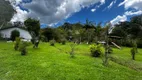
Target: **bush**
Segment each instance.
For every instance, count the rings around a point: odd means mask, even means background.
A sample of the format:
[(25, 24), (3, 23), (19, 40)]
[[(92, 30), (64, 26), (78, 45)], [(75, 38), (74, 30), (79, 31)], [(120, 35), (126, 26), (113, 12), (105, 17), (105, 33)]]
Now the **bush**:
[(76, 46), (73, 42), (71, 45), (70, 43), (70, 47), (71, 49), (70, 54), (71, 58), (74, 58), (75, 56), (74, 57), (75, 53), (75, 46)]
[(55, 40), (50, 40), (50, 45), (53, 46), (55, 45)]
[(101, 44), (96, 45), (98, 44), (92, 44), (94, 45), (90, 45), (90, 51), (92, 56), (95, 57), (101, 57), (99, 56), (103, 55), (104, 51), (105, 53), (104, 49)]
[(19, 50), (21, 53), (21, 55), (26, 55), (27, 53), (27, 49), (26, 49), (28, 45), (29, 47), (30, 43), (28, 42), (22, 42), (20, 45)]
[(66, 43), (66, 39), (62, 39), (61, 41), (62, 45), (65, 45)]
[(15, 41), (16, 37), (19, 37), (20, 36), (20, 32), (17, 30), (13, 30), (11, 33), (11, 40), (14, 41)]
[(16, 37), (16, 41), (14, 45), (14, 49), (17, 50), (18, 50), (21, 39), (18, 37)]
[(137, 50), (137, 45), (135, 41), (132, 43), (133, 47), (131, 50), (132, 60), (135, 60), (135, 55), (138, 51)]

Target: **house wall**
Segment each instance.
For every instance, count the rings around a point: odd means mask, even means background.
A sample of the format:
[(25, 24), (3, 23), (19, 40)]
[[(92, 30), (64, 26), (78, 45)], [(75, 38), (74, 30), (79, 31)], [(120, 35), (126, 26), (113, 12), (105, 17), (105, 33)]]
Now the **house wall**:
[(3, 38), (10, 38), (12, 30), (13, 31), (14, 30), (18, 30), (20, 33), (20, 37), (21, 37), (27, 40), (31, 40), (32, 38), (28, 31), (18, 28), (8, 28), (10, 29), (5, 29), (0, 31), (0, 33), (1, 33)]

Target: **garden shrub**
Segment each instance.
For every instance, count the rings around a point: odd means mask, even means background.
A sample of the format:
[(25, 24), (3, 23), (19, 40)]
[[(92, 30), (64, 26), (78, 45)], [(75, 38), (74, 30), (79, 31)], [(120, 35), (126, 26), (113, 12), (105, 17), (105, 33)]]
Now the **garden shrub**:
[(70, 47), (71, 49), (70, 54), (71, 58), (74, 58), (75, 56), (74, 57), (75, 53), (75, 46), (76, 46), (73, 42), (71, 45), (70, 43)]
[(105, 53), (103, 46), (100, 44), (92, 44), (94, 45), (90, 45), (90, 48), (91, 56), (96, 57), (101, 57), (99, 56), (103, 55), (104, 51)]
[(61, 39), (62, 46), (63, 45), (67, 44), (66, 43), (66, 39)]
[(14, 30), (11, 32), (11, 36), (10, 37), (12, 41), (15, 41), (16, 37), (19, 37), (20, 36), (20, 32), (18, 30)]
[(56, 41), (54, 40), (50, 40), (50, 45), (53, 46), (54, 46)]
[(19, 49), (19, 50), (21, 53), (21, 55), (26, 55), (27, 53), (27, 49), (26, 49), (28, 45), (29, 47), (30, 43), (28, 42), (21, 42)]
[(16, 40), (14, 45), (14, 49), (17, 50), (18, 50), (21, 39), (18, 37), (16, 37)]
[(136, 42), (134, 42), (132, 43), (133, 47), (131, 50), (132, 59), (135, 60), (135, 55), (138, 51), (137, 50), (137, 46)]

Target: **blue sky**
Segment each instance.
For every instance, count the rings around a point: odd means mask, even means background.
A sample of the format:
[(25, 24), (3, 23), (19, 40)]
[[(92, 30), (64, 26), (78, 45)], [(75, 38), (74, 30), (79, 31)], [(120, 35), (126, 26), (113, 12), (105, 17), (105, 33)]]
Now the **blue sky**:
[(13, 7), (17, 12), (13, 17), (11, 20), (11, 22), (19, 21), (23, 22), (25, 20), (29, 17), (37, 19), (39, 19), (41, 23), (41, 27), (52, 26), (57, 26), (61, 25), (65, 22), (75, 23), (78, 22), (85, 23), (86, 19), (95, 23), (97, 23), (101, 22), (104, 24), (107, 22), (111, 22), (113, 25), (116, 24), (121, 21), (125, 21), (128, 20), (133, 16), (142, 14), (142, 0), (15, 0), (15, 2), (11, 2), (10, 0), (9, 1), (13, 6)]
[(125, 9), (124, 9), (122, 5), (122, 7), (118, 7), (118, 5), (121, 1), (122, 3), (122, 0), (118, 0), (116, 4), (115, 4), (109, 9), (104, 10), (108, 5), (109, 7), (109, 5), (112, 1), (111, 0), (107, 0), (106, 3), (99, 8), (94, 12), (93, 12), (90, 10), (99, 4), (95, 4), (92, 6), (91, 7), (82, 9), (81, 11), (74, 14), (70, 17), (67, 19), (67, 21), (72, 22), (77, 22), (78, 21), (85, 22), (86, 19), (90, 19), (89, 20), (99, 23), (97, 22), (106, 22), (111, 20), (118, 15), (120, 15), (124, 13)]

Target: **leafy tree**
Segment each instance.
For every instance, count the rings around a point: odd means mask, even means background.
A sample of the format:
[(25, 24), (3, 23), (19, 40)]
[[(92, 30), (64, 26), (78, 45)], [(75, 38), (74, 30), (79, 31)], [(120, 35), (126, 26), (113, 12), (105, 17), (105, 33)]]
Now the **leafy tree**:
[(40, 36), (39, 32), (40, 30), (40, 24), (39, 20), (35, 20), (35, 19), (28, 18), (24, 23), (27, 29), (30, 33), (32, 37), (32, 43), (34, 44), (34, 48), (37, 47), (38, 47)]
[(51, 28), (44, 28), (46, 29), (42, 29), (42, 33), (41, 34), (45, 36), (47, 38), (48, 42), (49, 42), (49, 41), (54, 39), (56, 35), (55, 33), (55, 29)]
[(4, 0), (0, 0), (0, 27), (3, 23), (3, 27), (5, 27), (6, 23), (10, 21), (14, 13), (15, 12), (13, 8), (10, 4), (9, 1)]
[(87, 44), (90, 43), (90, 42), (92, 38), (93, 33), (95, 29), (95, 28), (92, 22), (87, 19), (86, 22), (86, 24), (82, 27), (86, 29), (87, 37)]
[(95, 31), (96, 41), (100, 40), (101, 35), (102, 31), (101, 23), (98, 23), (96, 27), (95, 26)]
[(14, 41), (15, 41), (16, 37), (19, 37), (20, 36), (20, 32), (17, 30), (13, 30), (11, 33), (11, 40)]

